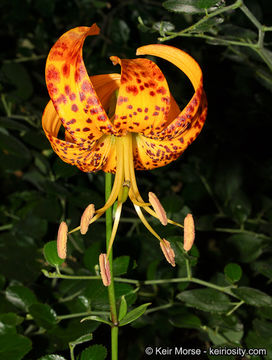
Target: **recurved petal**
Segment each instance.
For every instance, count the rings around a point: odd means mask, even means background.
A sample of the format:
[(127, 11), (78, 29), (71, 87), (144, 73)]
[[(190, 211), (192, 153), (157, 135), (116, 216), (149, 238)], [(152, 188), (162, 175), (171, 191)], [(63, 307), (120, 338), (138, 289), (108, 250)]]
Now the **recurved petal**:
[[(98, 35), (99, 29), (95, 24), (91, 27), (77, 27), (63, 34), (51, 49), (46, 62), (46, 79), (47, 87), (55, 108), (65, 127), (77, 143), (84, 141), (89, 142), (105, 133), (109, 134), (113, 132), (113, 127), (105, 111), (102, 106), (88, 75), (82, 57), (82, 49), (85, 38), (89, 35)], [(91, 122), (95, 125), (89, 132)]]
[(130, 60), (122, 59), (112, 55), (111, 59), (114, 64), (120, 63), (121, 67), (121, 82), (117, 101), (114, 124), (120, 134), (124, 134), (127, 132), (135, 132), (150, 136), (156, 132), (161, 131), (166, 124), (170, 106), (170, 95), (167, 82), (162, 72), (155, 63), (147, 59), (134, 59)]
[(116, 91), (120, 86), (120, 81), (121, 75), (117, 73), (112, 73), (114, 74), (109, 74), (95, 75), (90, 77), (90, 79), (93, 85), (102, 105), (105, 111), (109, 112), (108, 111), (110, 100), (115, 90)]
[(136, 170), (151, 169), (163, 166), (177, 159), (194, 140), (199, 134), (203, 126), (207, 112), (207, 104), (205, 94), (203, 93), (201, 105), (193, 119), (190, 125), (178, 138), (162, 140), (156, 139), (151, 139), (139, 134), (135, 136), (133, 143), (134, 165)]
[(174, 64), (188, 76), (194, 88), (195, 92), (188, 104), (168, 126), (160, 132), (156, 132), (155, 137), (162, 139), (172, 139), (180, 136), (186, 129), (191, 124), (192, 120), (198, 111), (201, 101), (203, 93), (203, 78), (201, 69), (196, 61), (189, 55), (185, 52), (172, 46), (158, 44), (156, 45), (148, 45), (139, 48), (136, 53), (138, 55), (152, 55), (160, 57)]
[[(42, 119), (42, 125), (46, 135), (50, 142), (53, 149), (62, 160), (70, 164), (78, 167), (81, 171), (87, 172), (103, 170), (109, 160), (113, 151), (114, 145), (110, 136), (104, 135), (98, 140), (92, 140), (92, 142), (79, 144), (67, 141), (68, 137), (66, 135), (66, 141), (62, 140), (57, 137), (61, 124), (60, 120), (51, 100), (46, 107)], [(112, 168), (116, 165), (111, 163)]]

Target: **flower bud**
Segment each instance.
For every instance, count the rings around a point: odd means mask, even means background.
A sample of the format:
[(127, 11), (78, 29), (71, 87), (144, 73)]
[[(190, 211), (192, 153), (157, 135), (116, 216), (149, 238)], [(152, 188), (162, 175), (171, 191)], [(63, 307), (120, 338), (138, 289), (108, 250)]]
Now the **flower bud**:
[(104, 253), (100, 254), (99, 259), (100, 272), (101, 276), (104, 286), (109, 286), (111, 282), (110, 266), (109, 261), (107, 258), (106, 254), (102, 254)]
[(80, 231), (82, 235), (85, 235), (87, 233), (90, 222), (95, 212), (95, 209), (94, 204), (89, 204), (91, 205), (88, 205), (84, 212), (83, 212), (80, 223)]
[(62, 221), (60, 225), (58, 230), (57, 241), (57, 251), (58, 255), (61, 259), (65, 259), (66, 258), (67, 246), (67, 239), (68, 227), (66, 223), (66, 222)]
[(164, 239), (163, 238), (161, 242), (160, 240), (160, 246), (163, 253), (167, 261), (174, 267), (176, 266), (175, 261), (175, 255), (174, 251), (171, 247), (170, 242)]
[(151, 192), (150, 191), (148, 195), (149, 197), (149, 201), (151, 204), (157, 216), (160, 221), (164, 226), (167, 225), (168, 219), (167, 221), (167, 216), (165, 211), (159, 200), (155, 194)]
[(184, 244), (183, 246), (185, 251), (189, 251), (191, 249), (194, 242), (195, 236), (195, 231), (194, 220), (192, 214), (189, 214), (185, 217), (184, 222)]

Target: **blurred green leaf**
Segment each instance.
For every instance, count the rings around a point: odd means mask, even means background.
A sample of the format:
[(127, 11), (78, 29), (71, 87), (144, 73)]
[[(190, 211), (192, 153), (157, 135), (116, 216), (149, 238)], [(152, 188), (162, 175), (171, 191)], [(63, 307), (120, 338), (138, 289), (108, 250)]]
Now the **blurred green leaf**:
[(45, 244), (43, 249), (43, 253), (46, 260), (49, 264), (56, 267), (61, 265), (64, 261), (64, 259), (59, 258), (57, 251), (57, 241), (52, 241)]
[(27, 100), (32, 94), (33, 90), (33, 86), (31, 80), (27, 71), (25, 67), (21, 64), (13, 62), (14, 63), (6, 63), (2, 65), (1, 70), (1, 71), (5, 76), (7, 80), (11, 84), (15, 87), (15, 90), (9, 92), (9, 96), (10, 95), (15, 98), (19, 98), (22, 100)]
[(82, 336), (81, 336), (75, 340), (69, 343), (73, 346), (73, 347), (79, 344), (81, 344), (92, 340), (93, 339), (93, 335), (91, 334), (86, 334)]
[(52, 355), (47, 355), (40, 358), (37, 360), (65, 360), (67, 359), (63, 357), (55, 354), (50, 354)]
[(258, 273), (263, 275), (270, 279), (272, 278), (272, 266), (270, 258), (265, 261), (259, 261), (252, 263), (251, 268)]
[(127, 313), (119, 323), (119, 326), (123, 326), (133, 322), (135, 320), (144, 314), (148, 306), (152, 304), (150, 303), (145, 303), (147, 304), (143, 304), (132, 310)]
[[(198, 6), (198, 2), (201, 0), (168, 0), (163, 3), (163, 6), (169, 11), (186, 13), (190, 14), (194, 14), (203, 13), (204, 11), (204, 9), (203, 8)], [(207, 0), (208, 3), (209, 0)]]
[(14, 360), (21, 360), (31, 349), (32, 345), (31, 340), (21, 335), (13, 334), (8, 334), (6, 335), (0, 335), (0, 355), (1, 359)]
[(29, 312), (33, 317), (35, 322), (41, 327), (46, 329), (50, 329), (51, 328), (57, 324), (57, 315), (55, 312), (48, 304), (37, 303), (32, 305), (29, 308)]
[(104, 346), (100, 345), (94, 345), (89, 347), (82, 352), (80, 356), (80, 360), (102, 360), (106, 359), (107, 354), (107, 350)]
[(193, 314), (187, 313), (188, 314), (183, 314), (179, 316), (176, 316), (170, 319), (170, 323), (174, 326), (180, 328), (199, 329), (201, 328), (202, 324), (200, 318)]
[(1, 251), (0, 254), (0, 272), (10, 279), (16, 279), (20, 281), (34, 281), (40, 275), (40, 271), (41, 265), (37, 260), (39, 255), (38, 250), (36, 246), (33, 242), (29, 242), (23, 238), (18, 235), (14, 236), (8, 233), (1, 235), (0, 240)]
[(118, 321), (120, 321), (124, 318), (127, 313), (127, 304), (126, 300), (124, 296), (122, 296), (121, 299), (119, 308)]
[(125, 274), (130, 270), (135, 268), (136, 267), (136, 263), (132, 261), (131, 260), (129, 256), (122, 256), (115, 258), (113, 261), (113, 272), (114, 276), (117, 276)]
[(261, 306), (272, 306), (272, 297), (261, 291), (260, 290), (248, 287), (240, 287), (236, 289), (232, 289), (232, 292), (236, 295), (247, 304), (258, 307)]
[(181, 293), (177, 295), (178, 299), (186, 303), (187, 306), (193, 307), (203, 311), (207, 311), (212, 313), (215, 312), (221, 313), (222, 312), (227, 312), (230, 308), (230, 301), (227, 295), (224, 294), (212, 289), (196, 289), (192, 290), (188, 290)]
[(216, 5), (216, 4), (220, 3), (220, 0), (197, 0), (197, 7), (199, 8), (203, 8), (203, 9), (207, 8), (207, 9), (211, 7)]
[(224, 271), (226, 277), (230, 282), (234, 283), (240, 280), (240, 279), (242, 275), (242, 271), (241, 267), (237, 264), (233, 263), (229, 263), (229, 264), (225, 266)]
[(259, 257), (262, 253), (263, 252), (263, 248), (262, 246), (263, 240), (259, 238), (255, 235), (247, 234), (238, 234), (232, 236), (228, 238), (228, 242), (231, 243), (232, 247), (238, 251), (238, 253), (236, 252), (234, 253), (238, 256), (236, 258), (240, 261), (244, 263), (248, 263), (253, 261)]
[(6, 298), (15, 306), (19, 308), (24, 311), (28, 311), (29, 307), (33, 304), (37, 303), (38, 301), (35, 294), (29, 289), (28, 288), (21, 285), (10, 285), (6, 290)]

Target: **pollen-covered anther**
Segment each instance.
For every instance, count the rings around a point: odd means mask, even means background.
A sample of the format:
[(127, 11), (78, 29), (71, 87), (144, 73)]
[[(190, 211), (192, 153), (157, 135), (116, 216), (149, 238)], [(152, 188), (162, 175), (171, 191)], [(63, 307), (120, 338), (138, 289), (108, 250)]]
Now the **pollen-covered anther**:
[(88, 205), (84, 212), (83, 212), (80, 223), (80, 231), (82, 235), (85, 235), (87, 233), (90, 222), (95, 212), (95, 209), (94, 204), (89, 204), (91, 205)]
[(163, 253), (167, 261), (174, 267), (176, 266), (175, 261), (175, 255), (174, 251), (171, 247), (170, 242), (164, 239), (163, 238), (161, 242), (160, 240), (160, 246)]
[(101, 274), (102, 281), (104, 285), (105, 286), (109, 286), (111, 282), (110, 266), (109, 261), (107, 258), (107, 255), (103, 253), (101, 253), (99, 257), (100, 274)]
[(168, 222), (166, 213), (164, 209), (156, 195), (152, 192), (149, 192), (148, 197), (149, 195), (149, 201), (153, 208), (161, 223), (165, 226), (167, 225), (167, 221)]
[(62, 221), (60, 225), (58, 230), (57, 241), (57, 251), (58, 255), (61, 259), (65, 259), (66, 258), (67, 248), (67, 241), (68, 227), (66, 223), (66, 222)]
[(185, 217), (184, 222), (184, 243), (183, 247), (185, 251), (189, 251), (191, 249), (194, 242), (195, 236), (195, 229), (194, 220), (192, 214), (189, 214)]

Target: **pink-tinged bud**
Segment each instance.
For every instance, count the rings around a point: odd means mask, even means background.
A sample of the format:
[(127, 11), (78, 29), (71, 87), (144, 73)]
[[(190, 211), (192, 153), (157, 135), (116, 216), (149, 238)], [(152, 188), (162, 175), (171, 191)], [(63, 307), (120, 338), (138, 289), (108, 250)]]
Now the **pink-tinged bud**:
[(160, 221), (164, 226), (167, 225), (168, 219), (167, 221), (167, 216), (165, 211), (159, 200), (155, 194), (151, 192), (150, 191), (148, 195), (149, 197), (149, 201), (151, 204), (157, 216)]
[(57, 251), (58, 255), (61, 259), (65, 259), (66, 258), (67, 246), (67, 239), (68, 227), (66, 223), (66, 222), (62, 221), (60, 225), (58, 230), (57, 243)]
[(111, 282), (110, 266), (109, 261), (107, 258), (106, 254), (102, 254), (104, 253), (100, 254), (99, 259), (100, 272), (101, 276), (104, 286), (109, 286)]
[(80, 231), (82, 235), (85, 235), (87, 233), (90, 222), (95, 212), (95, 209), (94, 204), (89, 204), (83, 213), (81, 218), (80, 227)]
[(189, 251), (191, 249), (194, 242), (195, 236), (195, 231), (194, 220), (192, 214), (189, 214), (185, 217), (184, 222), (184, 246), (183, 246), (185, 251)]
[(160, 246), (163, 253), (167, 261), (174, 267), (176, 266), (175, 261), (175, 255), (174, 251), (171, 247), (170, 242), (164, 239), (163, 238), (161, 242), (160, 240)]

